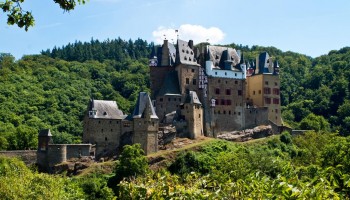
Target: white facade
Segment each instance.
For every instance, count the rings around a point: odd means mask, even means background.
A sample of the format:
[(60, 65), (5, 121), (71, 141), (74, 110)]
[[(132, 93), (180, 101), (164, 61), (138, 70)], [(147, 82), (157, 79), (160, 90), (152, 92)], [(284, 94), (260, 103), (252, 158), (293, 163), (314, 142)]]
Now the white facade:
[(242, 64), (242, 71), (226, 70), (220, 69), (215, 67), (212, 61), (206, 61), (206, 73), (208, 76), (215, 77), (225, 78), (242, 79), (246, 79), (246, 72), (245, 74), (246, 69), (244, 68), (246, 68), (245, 64)]

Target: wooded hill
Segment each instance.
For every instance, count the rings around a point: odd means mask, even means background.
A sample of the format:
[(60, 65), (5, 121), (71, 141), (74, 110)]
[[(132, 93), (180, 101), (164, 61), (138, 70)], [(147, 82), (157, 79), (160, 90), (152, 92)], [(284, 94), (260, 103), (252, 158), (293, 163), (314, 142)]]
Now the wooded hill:
[[(102, 42), (93, 39), (89, 42), (77, 42), (64, 46), (42, 51), (42, 55), (34, 55), (26, 56), (16, 61), (13, 56), (5, 53), (0, 54), (0, 149), (21, 149), (36, 148), (38, 130), (45, 128), (51, 128), (55, 143), (69, 143), (80, 142), (82, 131), (82, 120), (90, 98), (110, 100), (116, 100), (123, 111), (130, 113), (139, 91), (149, 91), (149, 79), (148, 58), (152, 45), (141, 39), (125, 41), (119, 38)], [(295, 128), (338, 131), (344, 135), (349, 135), (350, 125), (349, 79), (350, 73), (350, 48), (344, 48), (338, 51), (332, 51), (328, 54), (315, 58), (292, 52), (285, 52), (273, 47), (247, 46), (232, 44), (227, 45), (242, 50), (247, 60), (254, 60), (259, 53), (266, 51), (272, 56), (279, 61), (281, 81), (281, 94), (284, 122)]]

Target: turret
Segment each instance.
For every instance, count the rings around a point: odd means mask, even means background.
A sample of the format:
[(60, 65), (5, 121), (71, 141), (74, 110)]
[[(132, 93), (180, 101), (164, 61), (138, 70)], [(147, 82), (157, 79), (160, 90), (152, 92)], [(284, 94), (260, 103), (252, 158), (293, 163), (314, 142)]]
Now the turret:
[(277, 60), (276, 59), (274, 63), (273, 67), (274, 65), (273, 71), (273, 75), (279, 75), (279, 65)]
[(159, 124), (159, 120), (156, 114), (153, 106), (149, 96), (146, 92), (140, 92), (137, 101), (132, 117), (134, 122), (134, 128), (133, 143), (140, 143), (142, 147), (146, 154), (152, 153), (158, 151), (158, 136), (157, 136)]

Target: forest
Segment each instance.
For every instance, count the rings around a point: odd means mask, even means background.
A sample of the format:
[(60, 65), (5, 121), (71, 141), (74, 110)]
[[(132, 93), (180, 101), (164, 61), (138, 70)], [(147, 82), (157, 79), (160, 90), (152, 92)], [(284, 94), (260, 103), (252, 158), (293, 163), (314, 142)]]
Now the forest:
[[(181, 151), (168, 161), (166, 166), (157, 170), (150, 170), (147, 160), (138, 146), (126, 146), (119, 160), (115, 162), (113, 173), (108, 174), (96, 172), (83, 176), (71, 177), (38, 173), (34, 167), (27, 167), (18, 159), (0, 158), (0, 195), (6, 199), (114, 199), (233, 199), (237, 198), (256, 199), (274, 199), (278, 198), (297, 199), (339, 199), (350, 198), (350, 160), (349, 156), (350, 142), (350, 91), (350, 48), (346, 47), (315, 58), (292, 52), (284, 52), (274, 47), (248, 46), (233, 44), (228, 45), (242, 51), (247, 62), (252, 62), (260, 52), (266, 51), (278, 61), (280, 68), (282, 115), (284, 124), (295, 129), (314, 130), (302, 136), (293, 137), (287, 133), (251, 143), (238, 144), (217, 140), (197, 148), (193, 151)], [(125, 41), (119, 38), (103, 41), (93, 39), (89, 42), (76, 42), (60, 47), (44, 50), (38, 55), (27, 55), (18, 60), (8, 53), (0, 53), (0, 150), (37, 149), (37, 132), (44, 128), (50, 128), (56, 143), (80, 143), (82, 134), (82, 121), (90, 98), (110, 100), (115, 100), (125, 113), (131, 113), (139, 91), (150, 91), (148, 60), (153, 44), (141, 39)]]

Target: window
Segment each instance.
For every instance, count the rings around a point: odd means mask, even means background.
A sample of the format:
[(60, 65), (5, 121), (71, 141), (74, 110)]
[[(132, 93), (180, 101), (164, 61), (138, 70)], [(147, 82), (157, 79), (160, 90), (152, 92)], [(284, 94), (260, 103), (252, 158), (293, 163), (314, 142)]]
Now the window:
[(278, 86), (278, 84), (279, 83), (275, 82), (275, 86)]
[(278, 109), (275, 109), (275, 113), (278, 113)]
[(237, 76), (237, 73), (235, 73), (235, 76)]
[(158, 99), (161, 101), (159, 102), (163, 102), (163, 98)]
[(103, 133), (103, 129), (101, 129), (102, 134)]
[(193, 79), (193, 85), (196, 85), (196, 79)]
[(215, 89), (215, 94), (220, 94), (220, 89), (218, 88)]
[(226, 100), (226, 105), (231, 105), (232, 104), (231, 100)]
[(219, 109), (218, 114), (221, 114)]
[(227, 74), (227, 72), (225, 72), (225, 77)]
[(229, 115), (231, 115), (231, 111), (229, 111)]
[(265, 98), (265, 103), (267, 104), (271, 104), (271, 98)]
[(226, 95), (231, 95), (231, 90), (230, 89), (226, 89)]
[(186, 78), (186, 84), (189, 84), (189, 78)]
[(242, 90), (238, 90), (238, 96), (242, 96)]
[(193, 74), (195, 71), (195, 69), (192, 69)]
[(226, 111), (224, 109), (223, 114), (226, 114)]
[(198, 118), (201, 118), (201, 114), (199, 114)]
[(217, 72), (215, 72), (215, 75), (217, 75)]
[(253, 91), (253, 95), (255, 95), (255, 91)]
[(219, 100), (217, 99), (215, 99), (215, 105), (219, 105)]
[(221, 81), (222, 80), (218, 79), (218, 83), (221, 83)]
[(268, 81), (265, 81), (265, 85), (268, 85)]
[(273, 100), (273, 104), (279, 104), (279, 99), (278, 98), (274, 98)]
[(271, 94), (271, 88), (265, 87), (264, 90), (264, 94)]
[(224, 99), (221, 99), (221, 105), (225, 105), (225, 103), (226, 103)]
[(171, 98), (168, 98), (169, 103), (171, 100)]
[(238, 84), (238, 81), (236, 79), (235, 84)]
[(275, 95), (279, 95), (280, 94), (280, 90), (278, 88), (274, 88), (273, 91), (274, 96)]
[(240, 111), (239, 113), (238, 111), (238, 115), (241, 115)]
[(261, 90), (259, 90), (258, 93), (261, 94)]

